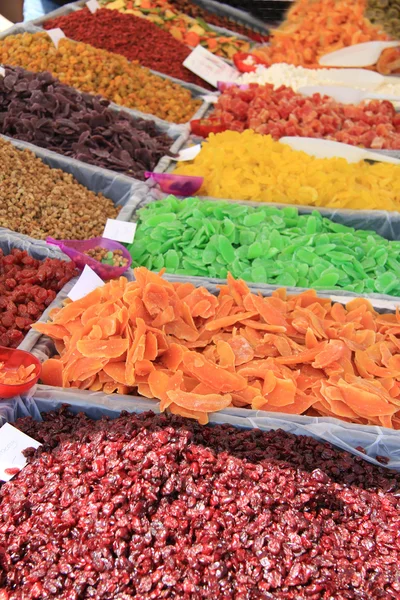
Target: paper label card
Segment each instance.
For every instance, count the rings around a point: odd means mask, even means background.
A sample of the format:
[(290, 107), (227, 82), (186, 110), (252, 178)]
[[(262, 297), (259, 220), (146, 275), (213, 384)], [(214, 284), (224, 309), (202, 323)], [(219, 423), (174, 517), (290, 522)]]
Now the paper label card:
[(124, 243), (132, 243), (136, 232), (137, 224), (135, 223), (126, 222), (114, 219), (107, 219), (107, 220), (103, 234), (103, 237), (112, 240)]
[(213, 54), (201, 46), (199, 44), (183, 62), (183, 66), (187, 68), (211, 85), (217, 87), (218, 81), (235, 81), (240, 75), (237, 69), (230, 65), (221, 58)]
[(22, 469), (26, 466), (26, 459), (21, 452), (30, 447), (37, 449), (41, 444), (35, 440), (11, 425), (7, 423), (0, 428), (0, 480), (6, 482), (10, 480)]
[(46, 32), (52, 40), (54, 44), (55, 47), (58, 48), (59, 41), (64, 38), (66, 37), (62, 29), (58, 28), (54, 28), (54, 29), (47, 30)]
[(97, 10), (101, 8), (97, 0), (89, 0), (86, 4), (87, 7), (92, 14), (94, 14)]
[(78, 300), (82, 298), (91, 292), (95, 289), (99, 287), (104, 286), (104, 281), (86, 264), (81, 275), (76, 283), (73, 287), (68, 294), (69, 298), (74, 301)]
[(0, 66), (0, 76), (5, 77), (6, 74), (5, 69), (4, 67)]
[(201, 144), (197, 144), (197, 145), (181, 150), (175, 160), (180, 161), (190, 161), (192, 160), (200, 153), (201, 149)]

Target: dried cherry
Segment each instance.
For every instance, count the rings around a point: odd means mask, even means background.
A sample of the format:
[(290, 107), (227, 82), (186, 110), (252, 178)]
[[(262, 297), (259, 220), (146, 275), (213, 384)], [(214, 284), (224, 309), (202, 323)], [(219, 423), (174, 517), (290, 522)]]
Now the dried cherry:
[(47, 307), (54, 299), (63, 286), (67, 282), (78, 273), (73, 262), (68, 262), (57, 259), (49, 259), (41, 260), (35, 259), (25, 251), (15, 248), (6, 256), (0, 248), (0, 345), (11, 347), (17, 347), (29, 329), (31, 324), (38, 319)]

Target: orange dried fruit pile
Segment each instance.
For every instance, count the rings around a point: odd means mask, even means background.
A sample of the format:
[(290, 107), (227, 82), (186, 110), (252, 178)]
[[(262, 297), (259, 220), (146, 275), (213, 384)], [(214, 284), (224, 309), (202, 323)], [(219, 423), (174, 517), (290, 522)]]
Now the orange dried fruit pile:
[(31, 365), (27, 367), (21, 365), (17, 368), (10, 368), (6, 367), (4, 362), (0, 362), (0, 384), (5, 385), (21, 385), (26, 383), (33, 379), (35, 375), (35, 365)]
[(321, 56), (348, 46), (370, 41), (390, 39), (381, 27), (372, 25), (370, 21), (365, 18), (366, 0), (297, 0), (289, 11), (285, 21), (278, 29), (274, 30), (270, 39), (270, 45), (258, 48), (252, 52), (269, 65), (276, 63), (289, 63), (297, 66), (318, 67), (318, 60)]
[(172, 283), (140, 266), (135, 271), (136, 282), (128, 282), (125, 277), (112, 281), (79, 300), (53, 310), (50, 323), (36, 323), (33, 328), (54, 340), (59, 357), (49, 359), (43, 364), (42, 381), (47, 384), (111, 393), (134, 393), (160, 400), (160, 409), (198, 419), (202, 423), (208, 422), (208, 413), (232, 406), (283, 413), (331, 416), (355, 423), (380, 425), (400, 430), (400, 314), (378, 314), (367, 299), (354, 299), (345, 306), (320, 297), (312, 290), (296, 295), (288, 295), (283, 288), (267, 298), (251, 293), (245, 283), (230, 276), (216, 297), (203, 287), (197, 288), (190, 283)]

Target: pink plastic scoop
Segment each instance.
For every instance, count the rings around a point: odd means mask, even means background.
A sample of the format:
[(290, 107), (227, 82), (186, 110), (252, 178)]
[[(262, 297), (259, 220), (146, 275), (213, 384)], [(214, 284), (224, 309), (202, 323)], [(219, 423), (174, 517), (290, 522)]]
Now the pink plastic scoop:
[[(47, 243), (57, 246), (70, 258), (74, 261), (78, 268), (82, 270), (87, 265), (95, 271), (98, 276), (105, 280), (117, 278), (121, 276), (130, 266), (132, 262), (132, 257), (126, 248), (118, 242), (101, 237), (92, 238), (88, 240), (58, 240), (48, 237), (46, 240)], [(101, 263), (87, 255), (83, 252), (93, 249), (98, 246), (100, 246), (110, 251), (118, 250), (122, 250), (122, 256), (128, 261), (125, 266), (117, 267)]]
[(163, 173), (145, 172), (145, 176), (154, 180), (160, 187), (163, 192), (186, 197), (191, 196), (199, 190), (203, 183), (204, 178), (202, 177), (193, 176), (175, 175), (167, 173)]

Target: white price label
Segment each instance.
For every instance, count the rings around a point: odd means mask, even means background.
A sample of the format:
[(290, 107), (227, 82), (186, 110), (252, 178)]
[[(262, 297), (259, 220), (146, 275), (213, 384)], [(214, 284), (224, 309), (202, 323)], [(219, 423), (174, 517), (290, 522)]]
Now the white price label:
[(179, 152), (177, 158), (174, 160), (181, 161), (189, 161), (194, 160), (195, 157), (200, 153), (201, 149), (201, 144), (197, 144), (197, 145), (184, 149)]
[(112, 240), (124, 243), (132, 243), (136, 232), (137, 224), (135, 223), (126, 222), (114, 219), (107, 219), (107, 220), (103, 234), (103, 237)]
[(54, 29), (47, 30), (46, 32), (49, 36), (53, 42), (55, 47), (58, 48), (59, 41), (64, 38), (66, 37), (62, 29), (58, 28), (54, 28)]
[(0, 76), (5, 77), (6, 74), (5, 69), (4, 67), (0, 66)]
[(104, 281), (86, 264), (81, 275), (76, 283), (73, 287), (68, 294), (69, 298), (74, 301), (78, 300), (82, 298), (91, 292), (96, 288), (104, 286)]
[(97, 10), (101, 8), (97, 0), (89, 0), (86, 4), (87, 7), (92, 14), (94, 14)]
[(217, 87), (218, 81), (235, 81), (240, 75), (237, 69), (227, 63), (221, 58), (213, 54), (201, 46), (199, 44), (183, 62), (183, 66), (187, 68), (211, 85)]
[(22, 453), (26, 449), (32, 447), (37, 449), (41, 444), (35, 440), (11, 425), (7, 423), (0, 428), (0, 480), (7, 482), (13, 478), (18, 472), (26, 466), (26, 459)]

